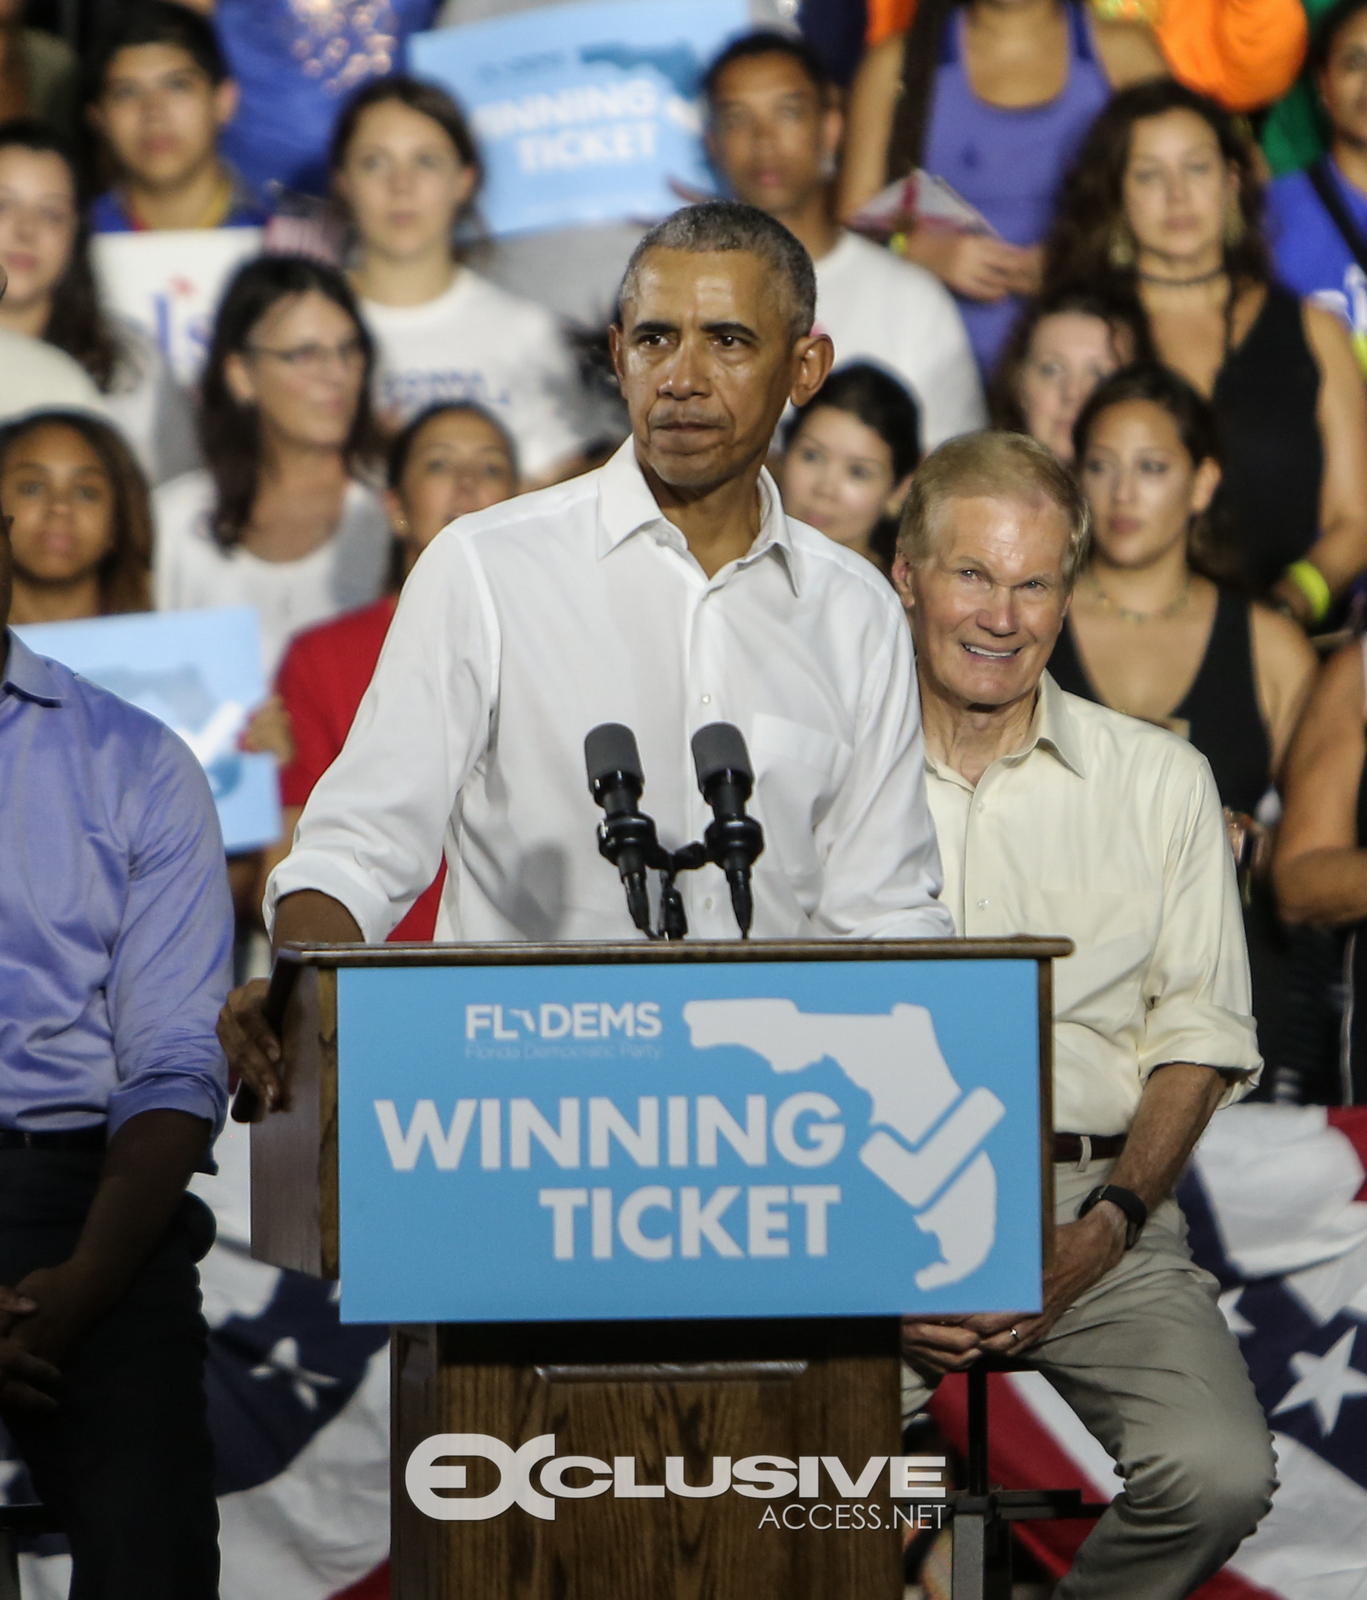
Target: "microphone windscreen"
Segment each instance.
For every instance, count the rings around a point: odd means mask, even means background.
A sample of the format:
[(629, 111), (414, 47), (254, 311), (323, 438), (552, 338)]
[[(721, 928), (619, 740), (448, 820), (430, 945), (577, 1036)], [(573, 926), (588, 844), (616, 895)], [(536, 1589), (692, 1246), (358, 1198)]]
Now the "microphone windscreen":
[(587, 773), (591, 785), (601, 778), (620, 772), (644, 782), (644, 776), (635, 737), (630, 729), (621, 724), (605, 723), (595, 727), (586, 736), (584, 749)]
[(715, 775), (728, 770), (742, 775), (753, 782), (753, 774), (743, 736), (738, 728), (729, 723), (719, 722), (704, 726), (695, 732), (691, 742), (696, 774), (700, 788), (704, 788)]

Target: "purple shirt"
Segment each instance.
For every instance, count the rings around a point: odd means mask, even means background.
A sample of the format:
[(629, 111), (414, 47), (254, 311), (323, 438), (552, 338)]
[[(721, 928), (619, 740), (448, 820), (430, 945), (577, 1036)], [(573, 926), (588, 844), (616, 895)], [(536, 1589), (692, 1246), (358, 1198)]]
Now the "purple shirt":
[[(1097, 55), (1083, 7), (1068, 5), (1070, 61), (1066, 84), (1056, 97), (1037, 106), (1002, 108), (980, 99), (972, 88), (964, 58), (964, 11), (956, 8), (943, 36), (927, 124), (922, 167), (941, 178), (979, 210), (1005, 241), (1025, 246), (1037, 243), (1049, 229), (1060, 184), (1091, 124), (1110, 98), (1110, 88)], [(1017, 296), (991, 303), (956, 297), (983, 375), (990, 375), (1024, 302)]]
[(229, 987), (233, 925), (220, 830), (206, 778), (189, 748), (158, 720), (30, 650), (11, 634), (0, 698), (0, 1126), (36, 1131), (82, 1128), (106, 1122), (111, 1135), (130, 1117), (152, 1109), (178, 1109), (222, 1127), (227, 1101), (226, 1065), (215, 1036), (215, 1019)]

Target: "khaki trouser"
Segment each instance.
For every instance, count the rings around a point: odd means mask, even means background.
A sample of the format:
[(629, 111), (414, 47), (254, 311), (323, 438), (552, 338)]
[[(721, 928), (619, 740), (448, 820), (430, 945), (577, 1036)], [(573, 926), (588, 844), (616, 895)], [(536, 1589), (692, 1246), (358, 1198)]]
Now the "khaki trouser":
[[(1096, 1524), (1054, 1597), (1062, 1600), (1181, 1600), (1219, 1569), (1267, 1511), (1277, 1481), (1269, 1431), (1240, 1351), (1216, 1303), (1217, 1281), (1193, 1262), (1185, 1243), (1185, 1221), (1171, 1198), (1154, 1210), (1138, 1243), (1115, 1267), (1060, 1317), (1047, 1337), (1019, 1357), (1037, 1367), (1117, 1463), (1126, 1487)], [(1074, 1221), (1079, 1201), (1109, 1174), (1114, 1162), (1093, 1161), (1086, 1166), (1055, 1165), (1056, 1221)], [(921, 1410), (931, 1391), (917, 1375), (904, 1368), (904, 1413)]]

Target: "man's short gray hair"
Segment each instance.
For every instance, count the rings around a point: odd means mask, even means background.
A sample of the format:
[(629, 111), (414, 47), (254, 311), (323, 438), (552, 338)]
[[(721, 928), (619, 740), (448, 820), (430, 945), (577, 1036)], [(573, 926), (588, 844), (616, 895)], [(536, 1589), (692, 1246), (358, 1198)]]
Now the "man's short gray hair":
[(902, 514), (898, 538), (898, 552), (914, 567), (926, 564), (934, 554), (936, 537), (946, 504), (951, 500), (982, 497), (1038, 504), (1041, 500), (1056, 505), (1066, 520), (1069, 533), (1063, 561), (1063, 577), (1070, 591), (1085, 563), (1092, 533), (1089, 505), (1070, 469), (1043, 445), (1024, 434), (986, 431), (954, 438), (933, 451), (917, 469)]
[(787, 228), (759, 208), (733, 201), (710, 201), (678, 210), (646, 233), (631, 255), (618, 295), (617, 320), (621, 325), (623, 306), (636, 297), (641, 263), (648, 252), (658, 249), (698, 253), (747, 252), (759, 258), (775, 275), (782, 287), (793, 340), (807, 336), (814, 324), (817, 291), (814, 267), (808, 251)]

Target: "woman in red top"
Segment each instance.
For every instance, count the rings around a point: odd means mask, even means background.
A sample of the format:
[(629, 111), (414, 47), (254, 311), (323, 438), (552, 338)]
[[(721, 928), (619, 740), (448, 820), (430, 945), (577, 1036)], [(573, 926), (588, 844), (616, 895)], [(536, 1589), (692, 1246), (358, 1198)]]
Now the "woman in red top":
[[(417, 417), (396, 438), (389, 454), (386, 506), (395, 534), (393, 589), (376, 602), (301, 633), (289, 647), (277, 674), (277, 691), (289, 716), (295, 757), (281, 772), (284, 832), (278, 845), (266, 853), (262, 880), (289, 851), (297, 821), (315, 783), (340, 752), (374, 670), (397, 604), (398, 589), (423, 550), (445, 526), (463, 514), (495, 505), (515, 494), (518, 474), (513, 444), (502, 426), (477, 404), (439, 403)], [(445, 866), (390, 936), (394, 940), (432, 940)]]

